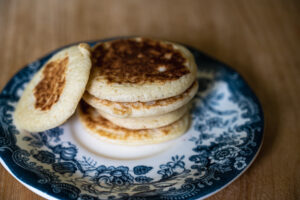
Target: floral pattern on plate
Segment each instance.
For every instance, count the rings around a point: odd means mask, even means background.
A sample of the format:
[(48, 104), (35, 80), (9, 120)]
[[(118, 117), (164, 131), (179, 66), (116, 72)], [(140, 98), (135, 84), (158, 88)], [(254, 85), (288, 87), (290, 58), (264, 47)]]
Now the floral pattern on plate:
[[(65, 125), (44, 132), (34, 133), (20, 133), (13, 124), (13, 116), (14, 107), (26, 85), (33, 75), (51, 56), (54, 52), (29, 65), (16, 74), (5, 87), (0, 96), (0, 159), (4, 166), (21, 182), (38, 190), (39, 194), (47, 198), (62, 199), (82, 199), (87, 200), (110, 199), (195, 199), (207, 197), (226, 186), (234, 180), (251, 164), (258, 152), (262, 142), (263, 132), (263, 114), (257, 99), (245, 82), (238, 73), (219, 62), (190, 47), (189, 47), (195, 57), (199, 72), (198, 78), (199, 90), (194, 100), (194, 105), (191, 115), (192, 121), (191, 128), (182, 139), (179, 145), (174, 149), (149, 158), (130, 161), (111, 160), (97, 156), (83, 149), (66, 130)], [(96, 41), (89, 44), (94, 45)]]

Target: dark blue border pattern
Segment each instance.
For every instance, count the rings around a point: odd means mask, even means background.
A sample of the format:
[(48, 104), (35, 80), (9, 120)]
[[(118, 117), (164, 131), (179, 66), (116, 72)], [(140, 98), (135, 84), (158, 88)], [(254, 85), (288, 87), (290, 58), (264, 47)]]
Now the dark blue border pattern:
[[(59, 127), (43, 132), (35, 133), (22, 137), (21, 141), (17, 137), (19, 133), (13, 124), (12, 116), (14, 111), (14, 105), (18, 100), (25, 84), (30, 80), (33, 75), (56, 51), (27, 66), (17, 73), (7, 84), (0, 95), (0, 155), (7, 168), (21, 181), (57, 199), (82, 199), (87, 200), (108, 199), (197, 199), (213, 193), (226, 185), (240, 175), (253, 160), (262, 142), (263, 134), (263, 113), (257, 98), (240, 75), (236, 72), (223, 64), (211, 58), (191, 47), (188, 47), (194, 55), (200, 72), (206, 76), (198, 76), (199, 90), (196, 96), (192, 116), (193, 120), (192, 129), (197, 133), (187, 141), (193, 147), (189, 155), (182, 155), (179, 151), (177, 155), (172, 155), (157, 167), (140, 164), (132, 167), (126, 166), (107, 166), (103, 164), (99, 164), (92, 158), (83, 156), (78, 158), (79, 149), (69, 141), (62, 141), (61, 137), (64, 133), (64, 129)], [(27, 145), (28, 149), (24, 149), (20, 143)], [(223, 108), (225, 104), (233, 106)], [(159, 179), (152, 177), (155, 173)], [(91, 46), (97, 42), (90, 42)]]

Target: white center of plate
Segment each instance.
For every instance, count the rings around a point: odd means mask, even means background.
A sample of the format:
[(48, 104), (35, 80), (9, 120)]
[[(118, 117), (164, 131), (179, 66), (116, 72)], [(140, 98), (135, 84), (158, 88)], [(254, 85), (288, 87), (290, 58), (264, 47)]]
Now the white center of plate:
[(177, 144), (181, 137), (176, 139), (161, 143), (157, 144), (134, 146), (119, 145), (101, 141), (100, 139), (93, 136), (86, 131), (84, 126), (81, 123), (77, 115), (75, 115), (69, 121), (70, 128), (73, 136), (77, 142), (89, 151), (97, 155), (107, 157), (113, 159), (140, 159), (155, 155), (162, 152), (167, 149), (168, 149)]

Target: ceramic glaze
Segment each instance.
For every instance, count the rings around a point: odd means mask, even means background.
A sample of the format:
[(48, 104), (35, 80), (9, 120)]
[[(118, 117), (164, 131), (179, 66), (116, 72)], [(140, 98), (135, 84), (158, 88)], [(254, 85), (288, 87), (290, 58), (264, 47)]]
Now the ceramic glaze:
[[(200, 199), (211, 195), (228, 185), (246, 170), (253, 161), (257, 154), (262, 143), (263, 131), (263, 114), (257, 99), (240, 75), (232, 69), (192, 48), (189, 48), (194, 55), (198, 66), (198, 76), (199, 90), (194, 100), (194, 105), (191, 113), (192, 123), (186, 134), (174, 141), (156, 146), (129, 148), (116, 147), (95, 143), (88, 144), (90, 139), (84, 140), (81, 136), (82, 130), (76, 116), (71, 119), (61, 126), (44, 132), (32, 133), (17, 130), (13, 122), (13, 114), (15, 106), (25, 86), (35, 73), (54, 53), (48, 55), (27, 66), (15, 75), (5, 87), (0, 96), (0, 160), (4, 167), (17, 179), (31, 190), (48, 199), (154, 199)], [(93, 45), (99, 41), (89, 43)]]

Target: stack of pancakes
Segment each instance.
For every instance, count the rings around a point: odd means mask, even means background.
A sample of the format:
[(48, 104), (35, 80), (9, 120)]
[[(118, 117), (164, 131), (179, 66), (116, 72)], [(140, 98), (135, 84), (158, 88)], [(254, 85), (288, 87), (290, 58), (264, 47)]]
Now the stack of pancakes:
[(84, 125), (88, 132), (102, 140), (118, 144), (135, 145), (152, 144), (170, 140), (182, 135), (187, 129), (189, 125), (189, 117), (188, 112), (191, 100), (196, 93), (198, 88), (196, 77), (197, 68), (192, 54), (184, 47), (180, 45), (168, 42), (142, 38), (133, 38), (129, 39), (122, 39), (96, 44), (91, 53), (92, 67), (86, 90), (83, 96), (84, 101), (80, 102), (79, 113), (80, 120)]
[(16, 107), (14, 114), (14, 122), (17, 128), (32, 132), (44, 131), (58, 126), (62, 124), (73, 115), (82, 97), (85, 101), (81, 101), (79, 108), (79, 118), (88, 132), (104, 141), (117, 144), (135, 145), (152, 144), (170, 140), (183, 134), (189, 126), (189, 103), (197, 91), (196, 73), (197, 69), (193, 55), (183, 46), (168, 42), (142, 38), (133, 38), (109, 41), (97, 44), (92, 50), (88, 44), (83, 43), (65, 48), (54, 54), (41, 68), (34, 76), (25, 89)]

